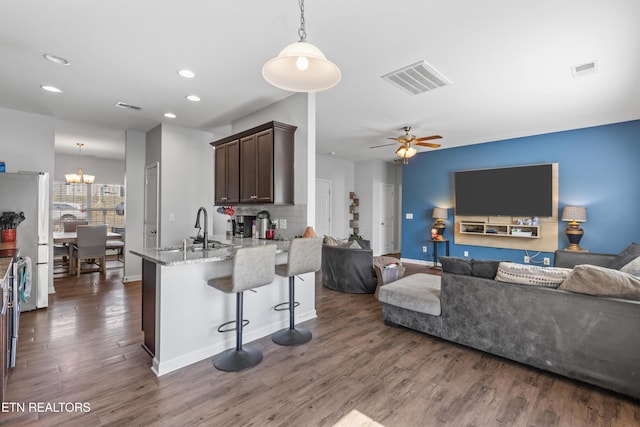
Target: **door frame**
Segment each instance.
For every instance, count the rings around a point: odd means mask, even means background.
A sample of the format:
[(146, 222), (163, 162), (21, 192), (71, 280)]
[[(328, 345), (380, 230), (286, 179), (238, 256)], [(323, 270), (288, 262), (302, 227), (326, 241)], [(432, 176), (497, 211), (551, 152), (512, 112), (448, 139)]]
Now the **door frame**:
[[(329, 179), (316, 178), (316, 201), (318, 196), (317, 191), (317, 183), (320, 182), (328, 183), (329, 187), (329, 229), (327, 235), (331, 236), (333, 223), (332, 219), (333, 215), (332, 208), (333, 210), (333, 202), (332, 198), (333, 192), (333, 181)], [(318, 218), (317, 203), (316, 204), (316, 232), (317, 230)]]
[(160, 229), (159, 225), (160, 211), (160, 162), (156, 162), (145, 166), (144, 183), (144, 198), (143, 221), (143, 248), (147, 250), (147, 240), (148, 228), (147, 221), (148, 199), (148, 183), (147, 178), (150, 172), (154, 167), (156, 170), (156, 216), (155, 220), (156, 226), (156, 248), (160, 240)]

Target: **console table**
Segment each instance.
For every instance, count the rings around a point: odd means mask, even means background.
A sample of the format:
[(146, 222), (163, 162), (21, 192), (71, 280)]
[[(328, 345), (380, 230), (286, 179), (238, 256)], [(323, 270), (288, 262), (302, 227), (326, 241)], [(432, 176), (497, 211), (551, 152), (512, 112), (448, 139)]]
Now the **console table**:
[(447, 239), (440, 240), (434, 239), (430, 239), (429, 242), (431, 242), (433, 247), (433, 260), (434, 264), (432, 268), (433, 269), (439, 268), (437, 267), (438, 253), (438, 249), (439, 243), (444, 243), (445, 245), (446, 256), (449, 256), (449, 240)]

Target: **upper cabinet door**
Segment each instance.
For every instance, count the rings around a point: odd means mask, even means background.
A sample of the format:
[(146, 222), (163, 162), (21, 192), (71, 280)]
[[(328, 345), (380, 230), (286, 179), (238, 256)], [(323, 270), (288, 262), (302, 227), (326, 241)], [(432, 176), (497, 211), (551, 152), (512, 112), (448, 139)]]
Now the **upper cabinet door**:
[(257, 151), (256, 136), (254, 135), (243, 137), (240, 141), (240, 203), (254, 203), (257, 197), (256, 178), (256, 167)]
[(215, 147), (215, 171), (214, 175), (215, 205), (235, 204), (239, 203), (239, 195), (240, 189), (239, 183), (240, 179), (239, 170), (239, 158), (240, 154), (239, 141), (235, 140)]
[(273, 193), (274, 175), (274, 150), (273, 131), (270, 129), (256, 134), (256, 152), (257, 156), (256, 161), (256, 198), (255, 200), (260, 203), (274, 203)]

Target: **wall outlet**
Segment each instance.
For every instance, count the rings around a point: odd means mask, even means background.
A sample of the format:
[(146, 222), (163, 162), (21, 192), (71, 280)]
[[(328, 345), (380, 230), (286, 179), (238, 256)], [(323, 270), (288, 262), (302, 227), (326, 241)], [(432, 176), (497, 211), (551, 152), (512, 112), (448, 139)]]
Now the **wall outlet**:
[(273, 226), (276, 228), (280, 227), (279, 226), (279, 219), (273, 219), (272, 222)]
[(287, 220), (285, 219), (280, 219), (279, 224), (279, 228), (284, 229), (288, 228), (287, 227)]
[(175, 220), (175, 215), (174, 213), (170, 213), (169, 216), (169, 220), (170, 222), (174, 222)]
[(406, 213), (405, 218), (406, 219), (413, 219), (413, 213)]
[(427, 246), (423, 246), (422, 248), (422, 252), (425, 253), (427, 253)]
[(543, 262), (545, 266), (549, 266), (550, 264), (550, 258), (546, 257), (544, 259), (543, 257)]
[(464, 251), (463, 254), (464, 257), (468, 257), (469, 256), (469, 252), (468, 251)]
[(524, 263), (530, 263), (530, 257), (526, 255), (524, 257)]

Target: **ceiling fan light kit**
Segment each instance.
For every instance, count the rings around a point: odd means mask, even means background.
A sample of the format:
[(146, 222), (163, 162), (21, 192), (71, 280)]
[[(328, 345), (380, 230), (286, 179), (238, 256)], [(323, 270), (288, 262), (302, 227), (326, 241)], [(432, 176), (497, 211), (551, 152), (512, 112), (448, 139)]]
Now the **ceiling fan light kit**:
[(317, 92), (326, 90), (337, 85), (341, 78), (340, 69), (333, 63), (327, 59), (320, 49), (310, 43), (306, 42), (306, 36), (304, 16), (304, 0), (299, 1), (301, 15), (299, 33), (300, 40), (285, 47), (278, 56), (266, 62), (262, 69), (262, 74), (266, 81), (278, 88), (294, 92)]
[[(402, 159), (402, 164), (408, 164), (408, 159), (414, 156), (418, 152), (414, 146), (421, 146), (433, 148), (437, 148), (441, 146), (440, 144), (425, 142), (424, 141), (443, 138), (439, 135), (434, 135), (418, 138), (414, 135), (409, 133), (411, 129), (411, 126), (405, 126), (403, 129), (406, 134), (398, 137), (389, 137), (388, 139), (394, 140), (401, 145), (395, 152), (398, 157)], [(394, 144), (384, 144), (381, 145), (370, 147), (372, 149), (392, 145)]]

